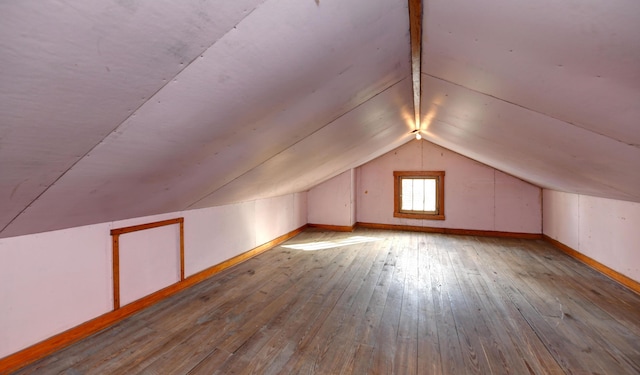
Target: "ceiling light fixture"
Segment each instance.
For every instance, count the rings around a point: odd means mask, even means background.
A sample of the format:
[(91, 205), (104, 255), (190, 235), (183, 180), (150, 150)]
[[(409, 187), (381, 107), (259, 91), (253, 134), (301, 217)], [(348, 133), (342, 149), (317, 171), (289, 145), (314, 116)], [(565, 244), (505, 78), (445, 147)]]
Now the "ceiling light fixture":
[(420, 129), (418, 129), (420, 128), (416, 129), (410, 132), (410, 134), (415, 134), (416, 141), (417, 140), (421, 140), (422, 138), (421, 134), (420, 133)]

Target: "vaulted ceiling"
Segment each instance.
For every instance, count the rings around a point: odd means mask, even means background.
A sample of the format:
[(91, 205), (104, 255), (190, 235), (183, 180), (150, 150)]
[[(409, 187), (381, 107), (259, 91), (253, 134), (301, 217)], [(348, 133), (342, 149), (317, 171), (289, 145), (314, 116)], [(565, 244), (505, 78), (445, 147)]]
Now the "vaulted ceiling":
[[(0, 238), (107, 221), (236, 202), (302, 191), (412, 140), (413, 108), (408, 0), (304, 0), (164, 1), (152, 0), (0, 1)], [(538, 185), (559, 190), (640, 202), (640, 2), (633, 0), (513, 1), (423, 0), (421, 124), (424, 138)]]

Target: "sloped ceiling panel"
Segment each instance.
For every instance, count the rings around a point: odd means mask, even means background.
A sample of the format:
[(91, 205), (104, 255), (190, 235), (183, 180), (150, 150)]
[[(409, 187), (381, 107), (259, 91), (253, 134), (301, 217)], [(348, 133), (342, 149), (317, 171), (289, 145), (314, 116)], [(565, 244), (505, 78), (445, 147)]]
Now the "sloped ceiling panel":
[[(0, 231), (69, 169), (192, 61), (255, 9), (262, 1), (253, 0), (200, 2), (194, 1), (165, 2), (153, 1), (79, 1), (71, 2), (50, 0), (46, 1), (0, 1)], [(45, 228), (35, 226), (27, 231), (37, 231)], [(74, 205), (73, 199), (64, 203)]]
[(351, 168), (361, 165), (405, 143), (412, 138), (407, 136), (412, 129), (406, 118), (410, 118), (412, 113), (411, 79), (406, 78), (385, 91), (309, 136), (269, 159), (257, 167), (242, 175), (192, 205), (191, 208), (199, 208), (231, 202), (241, 201), (248, 196), (262, 198), (307, 190), (316, 185)]
[[(359, 153), (349, 160), (378, 153), (409, 130), (399, 114), (411, 98), (411, 90), (400, 83), (409, 75), (408, 7), (404, 1), (341, 1), (269, 1), (259, 5), (204, 51), (200, 51), (189, 65), (173, 76), (129, 116), (122, 119), (110, 118), (112, 128), (116, 128), (70, 168), (1, 233), (8, 236), (185, 209), (209, 196), (215, 197), (215, 204), (252, 199), (282, 192), (300, 191), (300, 187), (309, 187), (308, 181), (321, 181), (346, 164), (337, 152), (322, 161), (330, 167), (318, 170), (301, 158), (291, 158), (286, 168), (282, 165), (269, 170), (269, 177), (276, 186), (267, 191), (245, 190), (243, 195), (211, 194), (242, 176), (246, 185), (253, 185), (250, 171), (264, 165), (277, 155), (283, 155), (308, 137), (318, 143), (332, 144), (334, 139), (320, 136), (328, 124), (339, 123), (352, 145), (359, 145)], [(291, 177), (288, 171), (312, 168), (304, 182)], [(125, 74), (134, 81), (118, 83), (127, 88), (136, 85), (133, 72)], [(359, 116), (349, 115), (350, 121), (336, 121), (356, 109)], [(189, 21), (174, 25), (179, 29), (190, 29)], [(364, 105), (376, 97), (376, 106)], [(156, 70), (155, 64), (149, 63), (148, 70)], [(363, 108), (377, 115), (362, 114)], [(188, 38), (183, 40), (195, 50)], [(390, 112), (381, 113), (377, 106)], [(361, 139), (376, 139), (368, 143)], [(341, 137), (334, 131), (330, 136)]]
[[(0, 2), (0, 236), (4, 237), (126, 218), (253, 199), (304, 190), (351, 167), (359, 165), (409, 140), (411, 105), (408, 9), (406, 0), (352, 0), (130, 1), (42, 1)], [(509, 1), (425, 0), (423, 17), (422, 94), (422, 129), (427, 139), (543, 187), (640, 202), (640, 68), (640, 3), (632, 0), (515, 2)]]
[(425, 137), (440, 145), (538, 185), (557, 190), (576, 191), (592, 195), (601, 195), (606, 193), (609, 197), (626, 200), (638, 200), (640, 149), (507, 102), (437, 79), (427, 77), (422, 80), (430, 93), (423, 98), (431, 103), (430, 110), (436, 117), (426, 128)]
[(422, 112), (428, 139), (541, 186), (561, 190), (640, 202), (640, 44), (640, 3), (632, 0), (596, 1), (475, 2), (460, 0), (446, 1), (425, 1), (422, 69), (423, 89)]

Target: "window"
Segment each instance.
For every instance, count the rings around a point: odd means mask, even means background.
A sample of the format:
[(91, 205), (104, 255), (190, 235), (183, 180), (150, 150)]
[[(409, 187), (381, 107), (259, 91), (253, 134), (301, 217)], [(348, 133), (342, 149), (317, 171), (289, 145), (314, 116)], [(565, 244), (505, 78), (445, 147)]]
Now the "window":
[(394, 217), (437, 220), (444, 220), (444, 171), (394, 171)]

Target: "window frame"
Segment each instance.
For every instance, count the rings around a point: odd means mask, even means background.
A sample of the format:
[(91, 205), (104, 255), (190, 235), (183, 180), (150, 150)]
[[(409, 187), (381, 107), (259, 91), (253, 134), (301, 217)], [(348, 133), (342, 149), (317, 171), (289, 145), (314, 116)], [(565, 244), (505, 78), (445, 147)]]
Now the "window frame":
[[(445, 214), (444, 183), (445, 171), (394, 171), (394, 217), (415, 219), (434, 220), (445, 220)], [(402, 191), (401, 184), (403, 179), (424, 179), (426, 178), (436, 180), (436, 212), (432, 213), (417, 211), (407, 211), (401, 209), (402, 195)]]

